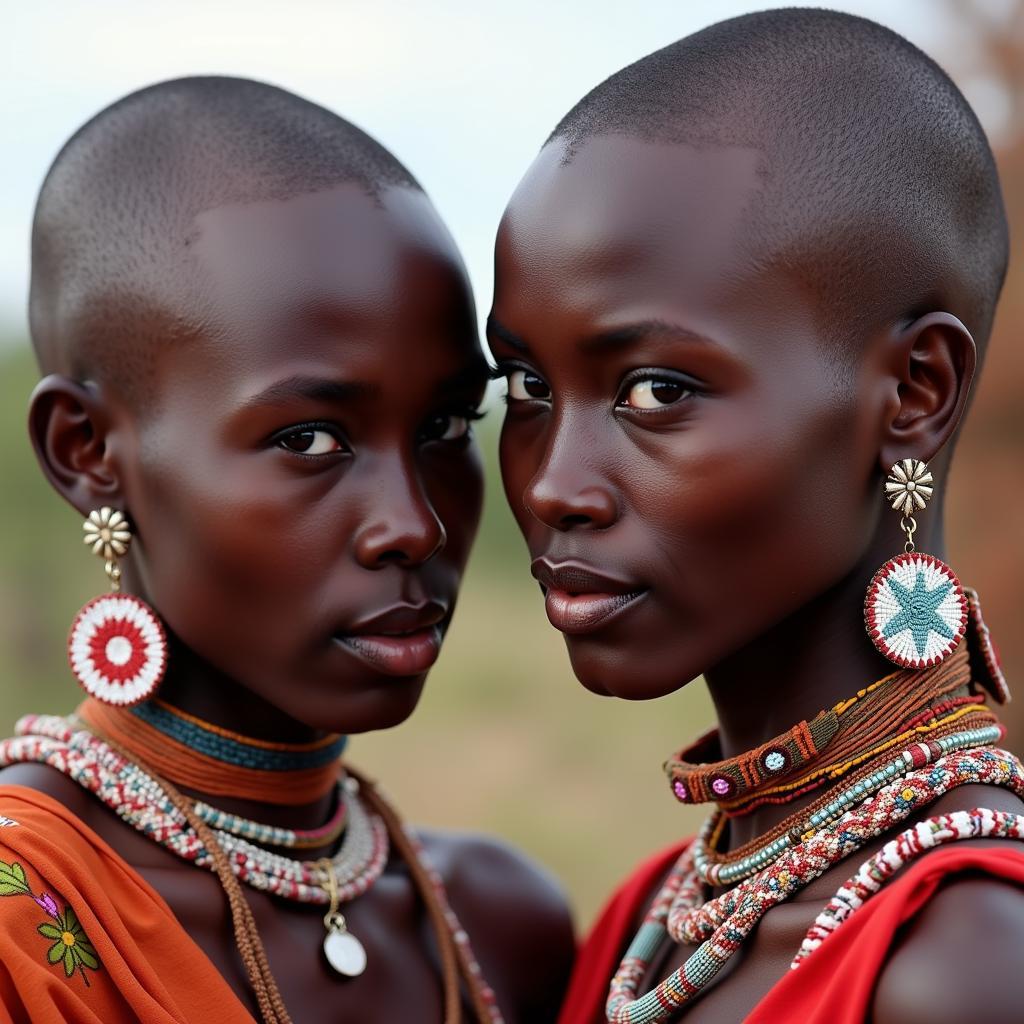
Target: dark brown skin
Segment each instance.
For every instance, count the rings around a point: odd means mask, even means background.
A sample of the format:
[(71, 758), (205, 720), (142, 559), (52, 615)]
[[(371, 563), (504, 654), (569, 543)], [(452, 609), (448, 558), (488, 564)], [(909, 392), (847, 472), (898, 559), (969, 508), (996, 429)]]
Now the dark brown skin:
[[(395, 726), (413, 712), (438, 645), (423, 633), (447, 629), (483, 500), (481, 465), (468, 420), (483, 395), (487, 370), (476, 340), (472, 301), (460, 257), (426, 197), (410, 189), (388, 189), (377, 202), (353, 185), (288, 200), (209, 210), (197, 219), (194, 258), (206, 287), (188, 314), (203, 310), (201, 337), (161, 348), (156, 369), (157, 392), (140, 412), (103, 384), (47, 377), (34, 394), (30, 427), (40, 462), (54, 486), (82, 515), (104, 503), (128, 510), (137, 537), (126, 567), (126, 589), (149, 601), (167, 623), (173, 645), (161, 697), (191, 713), (248, 735), (295, 742)], [(368, 950), (368, 969), (358, 980), (337, 979), (321, 957), (322, 912), (246, 891), (286, 1005), (295, 1021), (442, 1021), (442, 996), (436, 943), (404, 864), (394, 858), (373, 890), (344, 908), (349, 925)], [(423, 839), (449, 885), (449, 894), (509, 1021), (552, 1021), (573, 956), (572, 928), (562, 897), (549, 879), (513, 851), (489, 839), (429, 833)], [(15, 766), (0, 774), (0, 781), (44, 789), (68, 805), (150, 881), (246, 1005), (255, 1010), (219, 883), (136, 833), (69, 780), (43, 766)], [(213, 804), (271, 824), (311, 828), (327, 818), (327, 800), (297, 809), (210, 797)], [(361, 654), (359, 635), (418, 631), (418, 639), (388, 642), (399, 651), (386, 661)]]
[[(662, 696), (704, 673), (715, 704), (727, 757), (759, 744), (893, 670), (869, 643), (863, 627), (863, 593), (874, 570), (903, 547), (897, 518), (881, 501), (883, 475), (899, 457), (925, 458), (942, 484), (976, 364), (974, 340), (941, 295), (933, 313), (888, 326), (841, 356), (822, 343), (822, 314), (814, 298), (776, 267), (754, 264), (743, 229), (743, 213), (758, 199), (757, 154), (738, 148), (693, 148), (610, 136), (589, 139), (566, 164), (564, 144), (556, 139), (540, 153), (509, 204), (498, 234), (489, 345), (509, 384), (510, 399), (500, 447), (506, 494), (526, 540), (553, 624), (563, 629), (574, 671), (588, 690), (631, 700)], [(991, 969), (986, 943), (964, 943), (962, 934), (917, 925), (879, 983), (875, 1021), (945, 1020), (944, 989), (920, 998), (921, 965), (945, 964), (944, 982), (971, 1003), (978, 1019), (1001, 1020), (1020, 1008), (1017, 978)], [(852, 869), (848, 861), (829, 872), (794, 900), (769, 912), (740, 956), (680, 1019), (731, 1022), (742, 1019), (784, 972), (807, 927)], [(1024, 895), (992, 881), (971, 881), (972, 928), (983, 936), (990, 923), (1007, 941), (1024, 942)], [(1022, 811), (1022, 802), (1002, 791), (969, 786), (936, 803), (929, 814), (980, 805)], [(729, 841), (736, 846), (763, 832), (800, 806), (792, 804), (740, 818)], [(943, 557), (941, 495), (919, 519), (918, 547)], [(644, 991), (682, 963), (691, 950), (673, 949), (644, 982)], [(943, 915), (946, 900), (963, 905), (955, 883), (934, 900), (928, 915)]]

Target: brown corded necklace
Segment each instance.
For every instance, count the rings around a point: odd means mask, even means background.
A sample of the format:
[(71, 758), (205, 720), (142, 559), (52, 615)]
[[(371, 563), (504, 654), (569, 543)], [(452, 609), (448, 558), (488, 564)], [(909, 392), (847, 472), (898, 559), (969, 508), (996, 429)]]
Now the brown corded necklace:
[[(271, 969), (250, 906), (225, 854), (211, 829), (195, 812), (192, 800), (142, 762), (136, 754), (94, 727), (90, 731), (115, 751), (151, 776), (165, 792), (169, 800), (182, 814), (210, 856), (213, 867), (228, 900), (236, 945), (258, 1005), (261, 1019), (265, 1024), (292, 1024)], [(476, 1017), (483, 1024), (492, 1020), (494, 1015), (484, 994), (481, 980), (469, 967), (456, 942), (437, 891), (437, 884), (423, 864), (416, 846), (395, 810), (369, 779), (347, 767), (348, 773), (359, 782), (361, 795), (384, 822), (391, 841), (405, 862), (430, 918), (438, 943), (444, 992), (444, 1024), (463, 1024), (461, 981), (464, 982)]]

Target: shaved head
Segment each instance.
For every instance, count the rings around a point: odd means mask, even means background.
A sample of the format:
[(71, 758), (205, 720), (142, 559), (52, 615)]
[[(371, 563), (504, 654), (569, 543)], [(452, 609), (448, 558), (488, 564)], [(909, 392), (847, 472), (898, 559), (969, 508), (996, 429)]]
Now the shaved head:
[(752, 261), (785, 269), (819, 296), (823, 333), (830, 342), (848, 349), (851, 337), (939, 308), (960, 317), (983, 351), (1008, 263), (1008, 232), (995, 162), (982, 128), (962, 94), (935, 62), (896, 33), (865, 19), (826, 10), (782, 8), (720, 22), (652, 54), (618, 72), (589, 93), (563, 118), (551, 136), (567, 145), (567, 161), (593, 136), (622, 135), (658, 142), (751, 148), (760, 152), (761, 193), (745, 215)]
[(33, 223), (30, 319), (32, 338), (42, 372), (103, 381), (135, 400), (147, 394), (154, 353), (160, 344), (186, 339), (207, 327), (199, 266), (190, 249), (196, 241), (198, 215), (214, 207), (288, 198), (353, 182), (374, 197), (387, 186), (420, 187), (399, 161), (367, 134), (326, 109), (276, 87), (248, 80), (222, 77), (194, 77), (161, 83), (133, 93), (105, 109), (76, 132), (59, 153), (42, 186)]

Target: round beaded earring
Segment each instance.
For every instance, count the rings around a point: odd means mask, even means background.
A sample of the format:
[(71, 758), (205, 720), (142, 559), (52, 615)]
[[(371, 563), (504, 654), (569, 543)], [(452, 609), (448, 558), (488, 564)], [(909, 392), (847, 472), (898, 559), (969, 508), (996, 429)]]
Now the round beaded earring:
[(112, 592), (91, 600), (78, 612), (71, 627), (68, 648), (72, 672), (88, 694), (105, 703), (121, 706), (137, 704), (153, 695), (163, 679), (167, 662), (167, 641), (163, 626), (151, 608), (136, 596), (120, 593), (121, 571), (117, 561), (127, 553), (131, 540), (131, 533), (125, 516), (119, 511), (104, 507), (91, 513), (83, 525), (85, 543), (103, 560)]
[(865, 622), (869, 637), (883, 656), (900, 666), (920, 669), (942, 662), (956, 647), (965, 633), (968, 616), (968, 602), (959, 579), (950, 567), (934, 556), (916, 551), (913, 538), (918, 525), (913, 514), (924, 510), (933, 493), (933, 477), (925, 462), (908, 458), (895, 463), (885, 483), (885, 496), (894, 510), (901, 513), (900, 525), (907, 537), (904, 553), (892, 558), (876, 571), (868, 587), (865, 600)]

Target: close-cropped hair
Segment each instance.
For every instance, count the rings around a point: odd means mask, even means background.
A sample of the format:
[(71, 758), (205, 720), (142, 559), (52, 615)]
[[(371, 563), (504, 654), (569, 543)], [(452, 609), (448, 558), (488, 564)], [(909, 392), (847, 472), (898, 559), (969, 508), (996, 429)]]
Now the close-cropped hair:
[(941, 308), (963, 319), (982, 352), (988, 339), (1008, 260), (1008, 228), (993, 154), (977, 117), (949, 76), (924, 53), (891, 30), (862, 18), (827, 10), (796, 8), (759, 12), (724, 21), (655, 52), (616, 73), (586, 95), (560, 122), (550, 137), (565, 142), (567, 160), (594, 136), (625, 135), (652, 142), (750, 148), (760, 152), (760, 192), (745, 219), (755, 261), (789, 270), (818, 295), (824, 334), (847, 347), (852, 337)]
[(374, 139), (331, 111), (277, 87), (250, 80), (227, 77), (191, 77), (163, 82), (130, 94), (100, 112), (75, 133), (59, 152), (42, 185), (33, 221), (30, 323), (32, 339), (42, 371), (63, 373), (77, 379), (100, 378), (136, 399), (146, 392), (156, 345), (189, 337), (203, 320), (192, 254), (197, 214), (220, 205), (282, 199), (353, 182), (375, 198), (384, 186), (420, 187), (406, 168)]

